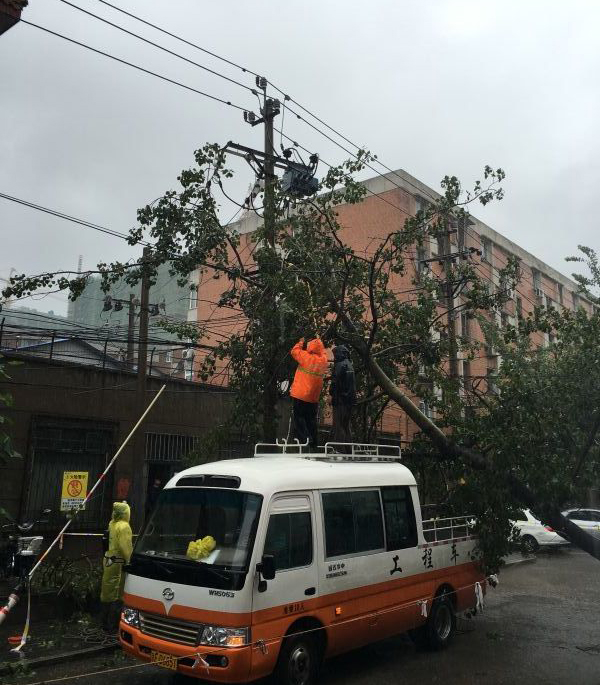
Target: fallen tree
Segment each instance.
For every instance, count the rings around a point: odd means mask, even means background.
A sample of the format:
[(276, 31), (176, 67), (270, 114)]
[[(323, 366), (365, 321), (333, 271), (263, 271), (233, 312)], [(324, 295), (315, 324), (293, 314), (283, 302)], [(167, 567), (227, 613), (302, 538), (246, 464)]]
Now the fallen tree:
[[(442, 180), (442, 194), (434, 196), (420, 212), (376, 237), (361, 251), (346, 242), (340, 216), (344, 206), (363, 202), (366, 188), (352, 178), (369, 158), (367, 152), (339, 167), (328, 169), (316, 196), (300, 201), (277, 191), (274, 245), (263, 224), (254, 232), (250, 259), (235, 225), (221, 225), (215, 193), (231, 175), (223, 149), (211, 144), (196, 152), (196, 165), (179, 175), (180, 191), (171, 191), (138, 212), (139, 226), (130, 232), (130, 244), (150, 244), (143, 261), (97, 265), (107, 291), (118, 277), (135, 285), (144, 273), (152, 280), (159, 265), (169, 261), (173, 275), (183, 284), (198, 267), (206, 277), (222, 279), (221, 295), (214, 305), (240, 312), (240, 326), (206, 355), (198, 374), (206, 381), (217, 373), (218, 361), (228, 360), (231, 386), (238, 397), (231, 420), (249, 440), (270, 439), (277, 411), (277, 396), (263, 391), (289, 378), (288, 351), (299, 336), (317, 335), (349, 345), (368, 388), (380, 389), (364, 398), (380, 413), (382, 403), (395, 403), (413, 420), (430, 444), (428, 463), (441, 465), (451, 485), (447, 505), (463, 512), (466, 506), (477, 517), (483, 560), (493, 570), (510, 547), (511, 523), (519, 509), (526, 506), (588, 553), (600, 559), (598, 541), (559, 514), (564, 502), (578, 501), (598, 479), (597, 417), (592, 413), (600, 403), (600, 365), (595, 362), (598, 316), (538, 309), (511, 327), (499, 328), (494, 321), (520, 280), (518, 262), (510, 259), (498, 273), (502, 287), (493, 288), (477, 269), (476, 258), (457, 259), (445, 265), (444, 277), (435, 263), (425, 270), (420, 255), (424, 246), (449, 234), (451, 225), (468, 227), (468, 205), (502, 198), (503, 171), (485, 167), (483, 179), (466, 194), (455, 176)], [(449, 361), (457, 355), (474, 360), (482, 347), (481, 337), (450, 336), (447, 326), (447, 294), (441, 285), (451, 283), (456, 308), (477, 323), (485, 338), (493, 337), (502, 348), (505, 359), (495, 381), (499, 391), (470, 387), (449, 369)], [(88, 275), (45, 274), (13, 277), (3, 296), (21, 296), (43, 287), (69, 290), (73, 299), (79, 295)], [(546, 395), (534, 384), (544, 376), (557, 406), (572, 405), (578, 409), (560, 413), (560, 431), (547, 403), (533, 401)], [(589, 395), (576, 403), (577, 386), (564, 382), (569, 364), (576, 366), (579, 377), (590, 376)], [(201, 342), (208, 330), (166, 322), (170, 331)], [(531, 335), (552, 330), (557, 342), (540, 352), (531, 342)], [(528, 420), (517, 424), (514, 419), (517, 403), (530, 402)], [(426, 399), (437, 415), (434, 422), (414, 402), (417, 397)], [(578, 354), (568, 358), (572, 347)]]

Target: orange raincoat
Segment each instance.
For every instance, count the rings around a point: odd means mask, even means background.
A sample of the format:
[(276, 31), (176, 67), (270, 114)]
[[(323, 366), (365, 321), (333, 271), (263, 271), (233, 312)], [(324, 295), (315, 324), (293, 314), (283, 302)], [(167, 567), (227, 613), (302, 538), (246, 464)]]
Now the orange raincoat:
[(290, 391), (290, 397), (310, 403), (318, 403), (324, 380), (328, 370), (328, 362), (324, 346), (321, 340), (317, 338), (308, 342), (307, 349), (303, 351), (303, 338), (291, 349), (291, 355), (298, 364), (294, 379)]

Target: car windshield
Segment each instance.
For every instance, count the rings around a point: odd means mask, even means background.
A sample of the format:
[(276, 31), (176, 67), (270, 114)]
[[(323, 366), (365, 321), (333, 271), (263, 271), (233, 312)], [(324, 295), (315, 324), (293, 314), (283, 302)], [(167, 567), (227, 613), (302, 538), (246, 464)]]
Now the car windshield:
[(220, 568), (241, 569), (246, 568), (252, 547), (256, 523), (263, 496), (229, 489), (191, 488), (175, 487), (163, 491), (148, 523), (139, 539), (135, 549), (135, 553), (165, 559), (187, 560), (193, 563), (210, 564)]

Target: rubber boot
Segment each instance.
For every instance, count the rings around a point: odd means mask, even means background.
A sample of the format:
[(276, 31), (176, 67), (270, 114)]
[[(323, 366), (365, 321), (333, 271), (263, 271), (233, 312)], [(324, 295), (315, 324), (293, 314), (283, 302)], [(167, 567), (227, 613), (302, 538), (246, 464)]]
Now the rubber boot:
[(108, 632), (112, 635), (116, 634), (118, 631), (122, 606), (122, 601), (115, 601), (110, 603), (109, 607), (110, 607), (109, 611), (108, 624), (109, 627)]
[(110, 615), (112, 603), (108, 602), (101, 602), (100, 617), (100, 621), (102, 629), (106, 632), (110, 632)]

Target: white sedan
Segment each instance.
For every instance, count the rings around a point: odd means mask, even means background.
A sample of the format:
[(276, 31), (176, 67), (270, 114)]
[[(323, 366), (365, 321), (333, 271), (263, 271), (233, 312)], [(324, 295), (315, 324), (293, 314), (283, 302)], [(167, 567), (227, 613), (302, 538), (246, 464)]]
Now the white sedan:
[(562, 515), (569, 519), (571, 522), (584, 529), (600, 532), (600, 510), (587, 508), (579, 508), (575, 509), (569, 509), (562, 512)]
[(543, 524), (537, 519), (532, 514), (528, 509), (521, 512), (518, 520), (512, 522), (514, 526), (520, 533), (521, 545), (524, 552), (533, 553), (537, 551), (540, 547), (549, 548), (555, 548), (560, 546), (569, 544), (569, 542), (559, 535), (550, 527)]

